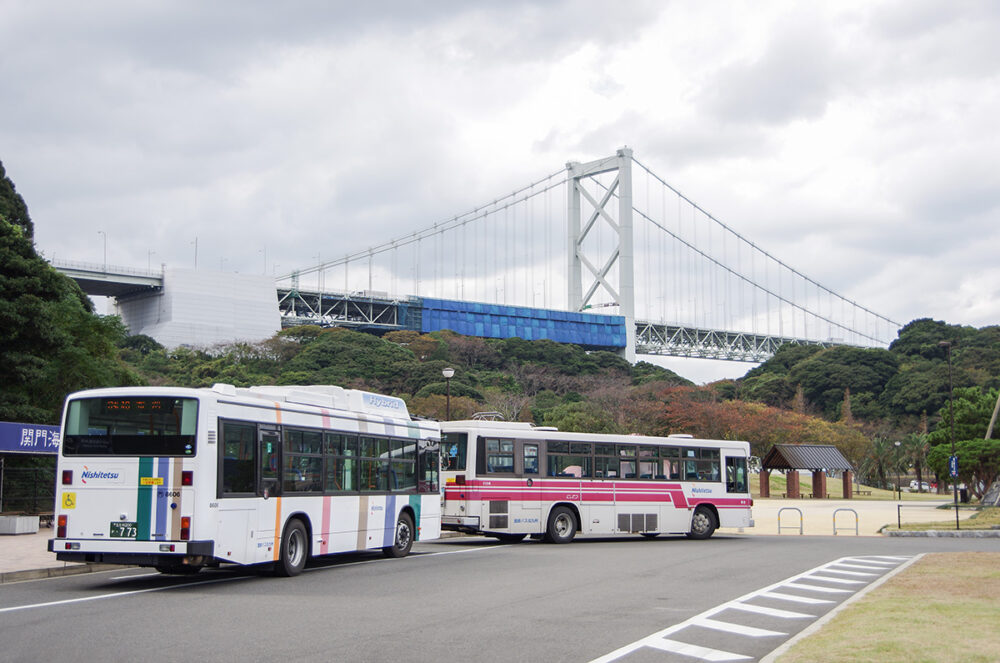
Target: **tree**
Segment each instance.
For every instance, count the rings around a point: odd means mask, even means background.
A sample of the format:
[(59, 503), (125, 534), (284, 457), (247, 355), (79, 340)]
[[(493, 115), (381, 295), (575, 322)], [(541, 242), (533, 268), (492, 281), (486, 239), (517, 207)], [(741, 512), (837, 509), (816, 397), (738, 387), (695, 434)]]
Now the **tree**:
[(374, 336), (341, 328), (334, 328), (324, 331), (281, 368), (281, 379), (300, 379), (307, 375), (311, 383), (339, 385), (358, 384), (373, 390), (392, 391), (404, 385), (408, 377), (419, 365), (413, 353), (408, 349)]
[[(978, 387), (967, 387), (954, 389), (954, 432), (956, 440), (980, 439), (984, 437), (998, 396), (998, 389), (985, 391)], [(927, 436), (931, 446), (949, 446), (952, 438), (950, 405), (946, 402), (939, 412), (937, 427)], [(993, 433), (994, 438), (1000, 437), (1000, 429), (995, 429)]]
[(918, 492), (922, 491), (923, 476), (922, 472), (927, 465), (927, 455), (930, 449), (927, 433), (910, 433), (903, 438), (901, 445), (902, 452), (907, 466), (912, 466), (916, 474), (918, 488)]
[(14, 184), (7, 176), (2, 162), (0, 162), (0, 217), (18, 229), (20, 236), (32, 241), (34, 228), (26, 205), (23, 199), (16, 191)]
[(117, 345), (125, 337), (125, 328), (117, 318), (94, 316), (90, 301), (72, 280), (60, 274), (36, 253), (31, 238), (33, 230), (26, 206), (4, 172), (0, 180), (0, 419), (38, 423), (58, 423), (62, 402), (68, 393), (86, 388), (139, 383), (141, 379), (119, 360)]
[[(966, 484), (973, 495), (978, 498), (982, 497), (989, 486), (1000, 478), (1000, 440), (971, 439), (958, 441), (955, 446), (958, 459), (958, 481)], [(951, 454), (950, 445), (938, 445), (930, 450), (928, 457), (928, 465), (940, 476), (949, 476), (949, 459)]]
[(864, 456), (858, 468), (860, 477), (867, 482), (885, 488), (889, 486), (888, 475), (898, 468), (900, 455), (895, 446), (894, 442), (888, 437), (881, 435), (877, 435), (872, 438), (870, 447)]
[(867, 393), (877, 399), (883, 390), (886, 383), (898, 371), (898, 360), (890, 351), (874, 348), (859, 348), (844, 346), (836, 346), (822, 351), (795, 365), (789, 372), (789, 379), (803, 387), (806, 398), (820, 408), (826, 418), (833, 420), (843, 399), (844, 389), (849, 388), (856, 401), (853, 405), (853, 416), (864, 419), (877, 417), (885, 414), (872, 407), (865, 412), (861, 406), (861, 395)]

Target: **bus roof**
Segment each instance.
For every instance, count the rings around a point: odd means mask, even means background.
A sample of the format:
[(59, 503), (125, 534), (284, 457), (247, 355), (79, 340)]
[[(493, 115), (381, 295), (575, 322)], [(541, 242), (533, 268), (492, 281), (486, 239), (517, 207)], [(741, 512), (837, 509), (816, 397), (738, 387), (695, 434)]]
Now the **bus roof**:
[(461, 430), (472, 430), (481, 431), (485, 434), (522, 436), (530, 439), (571, 440), (591, 442), (602, 442), (626, 444), (671, 444), (681, 446), (686, 444), (709, 443), (715, 446), (749, 448), (747, 441), (733, 440), (716, 440), (695, 438), (689, 434), (674, 434), (664, 437), (649, 436), (632, 434), (604, 434), (561, 431), (554, 427), (539, 427), (527, 422), (516, 422), (473, 420), (440, 422), (442, 432), (449, 432)]
[(253, 386), (245, 388), (223, 383), (216, 383), (210, 388), (162, 387), (128, 387), (93, 389), (70, 394), (68, 398), (95, 397), (129, 394), (142, 395), (227, 397), (289, 403), (407, 420), (411, 419), (405, 402), (399, 398), (365, 391), (348, 389), (333, 385), (275, 385)]

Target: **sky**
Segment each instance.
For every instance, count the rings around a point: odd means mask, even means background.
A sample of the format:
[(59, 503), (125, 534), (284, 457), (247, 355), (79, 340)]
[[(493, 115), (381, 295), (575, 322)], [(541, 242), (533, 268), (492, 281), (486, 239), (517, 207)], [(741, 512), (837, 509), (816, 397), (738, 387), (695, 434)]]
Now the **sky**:
[[(566, 162), (602, 158), (627, 144), (641, 161), (708, 211), (773, 254), (847, 297), (902, 323), (924, 316), (977, 327), (1000, 323), (1000, 168), (1000, 39), (1000, 4), (986, 1), (680, 2), (659, 1), (355, 2), (61, 2), (0, 0), (0, 160), (31, 210), (38, 249), (49, 259), (103, 263), (128, 266), (192, 266), (197, 245), (199, 265), (228, 271), (281, 273), (313, 262), (315, 254), (340, 254), (420, 229), (559, 170)], [(668, 366), (697, 381), (743, 375), (747, 363), (670, 361)]]

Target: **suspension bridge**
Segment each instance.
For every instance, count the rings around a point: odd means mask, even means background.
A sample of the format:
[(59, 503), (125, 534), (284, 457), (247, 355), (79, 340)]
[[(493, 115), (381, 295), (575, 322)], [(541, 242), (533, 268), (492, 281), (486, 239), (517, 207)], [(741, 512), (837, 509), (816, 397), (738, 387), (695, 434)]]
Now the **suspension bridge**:
[[(901, 325), (828, 288), (772, 254), (702, 208), (646, 166), (626, 147), (607, 157), (586, 163), (570, 162), (557, 171), (491, 201), (412, 232), (274, 277), (256, 277), (267, 301), (246, 318), (271, 316), (276, 291), (280, 327), (308, 324), (354, 327), (371, 331), (449, 329), (463, 334), (488, 337), (546, 338), (619, 351), (632, 362), (641, 354), (762, 362), (784, 344), (853, 345), (863, 347), (886, 347)], [(181, 316), (164, 311), (163, 289), (170, 271), (159, 274), (65, 263), (54, 265), (74, 278), (88, 293), (114, 296), (132, 333), (162, 333), (162, 320)], [(174, 274), (175, 300), (206, 297), (191, 275)], [(195, 307), (203, 311), (218, 310), (218, 304), (203, 300)], [(199, 323), (193, 318), (184, 331), (190, 335)]]
[[(786, 343), (883, 347), (890, 343), (901, 325), (822, 285), (770, 253), (703, 209), (633, 156), (631, 149), (622, 147), (615, 155), (585, 163), (570, 162), (566, 167), (488, 203), (405, 235), (279, 276), (280, 309), (286, 324), (301, 322), (399, 328), (406, 325), (405, 316), (423, 298), (543, 311), (587, 312), (620, 317), (623, 321), (625, 357), (648, 354), (761, 362)], [(481, 316), (505, 316), (506, 310), (472, 312)], [(450, 322), (467, 322), (454, 314)], [(409, 293), (404, 300), (390, 293)]]

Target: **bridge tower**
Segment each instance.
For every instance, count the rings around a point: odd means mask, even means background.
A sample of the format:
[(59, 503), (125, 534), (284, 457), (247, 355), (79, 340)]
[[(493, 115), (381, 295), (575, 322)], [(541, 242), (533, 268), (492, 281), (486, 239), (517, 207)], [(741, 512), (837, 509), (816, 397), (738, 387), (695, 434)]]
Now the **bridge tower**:
[[(636, 357), (636, 339), (633, 254), (632, 150), (624, 146), (612, 156), (586, 163), (568, 162), (566, 166), (568, 173), (568, 228), (567, 243), (569, 262), (568, 287), (568, 306), (570, 310), (581, 311), (592, 307), (595, 295), (602, 290), (625, 318), (626, 338), (625, 358), (634, 364)], [(596, 232), (599, 221), (605, 222), (613, 232), (618, 242), (602, 265), (598, 266), (602, 257), (591, 254), (589, 259), (584, 244), (590, 234)], [(584, 188), (586, 180), (616, 170), (616, 176), (599, 201)], [(582, 205), (584, 199), (592, 211), (586, 223), (582, 225)], [(608, 276), (617, 264), (617, 289), (608, 280)], [(615, 193), (618, 199), (617, 219), (611, 212)], [(588, 286), (584, 291), (583, 267), (587, 269)]]

